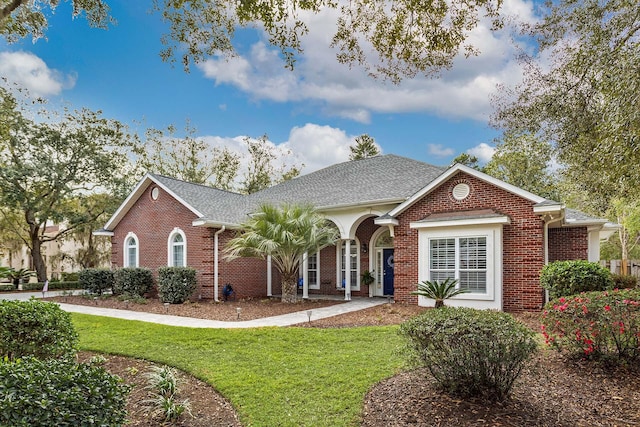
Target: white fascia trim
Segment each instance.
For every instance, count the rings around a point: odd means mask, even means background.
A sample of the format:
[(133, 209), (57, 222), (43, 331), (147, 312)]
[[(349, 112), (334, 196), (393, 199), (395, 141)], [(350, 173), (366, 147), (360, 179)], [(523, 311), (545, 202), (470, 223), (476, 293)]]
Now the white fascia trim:
[(316, 208), (319, 211), (323, 211), (342, 210), (356, 207), (369, 206), (373, 207), (381, 205), (396, 204), (402, 203), (406, 200), (404, 199), (393, 198), (393, 199), (374, 200), (355, 203), (347, 203), (343, 204), (333, 205), (320, 206)]
[(399, 225), (399, 221), (395, 218), (376, 218), (378, 219), (374, 219), (374, 224), (379, 225), (391, 225), (395, 226)]
[(541, 203), (547, 199), (536, 195), (520, 188), (512, 185), (472, 168), (458, 163), (447, 170), (433, 181), (390, 212), (389, 213), (390, 216), (396, 216), (404, 211), (416, 202), (432, 191), (458, 172), (462, 172), (466, 173), (506, 191), (510, 192), (535, 203)]
[(554, 213), (560, 213), (565, 207), (566, 206), (562, 204), (558, 204), (556, 205), (552, 205), (534, 206), (533, 211), (533, 212), (537, 214)]
[(563, 225), (566, 227), (573, 227), (596, 226), (603, 226), (607, 224), (608, 220), (604, 219), (598, 220), (599, 219), (581, 220), (569, 220), (565, 219), (565, 223)]
[(238, 224), (217, 221), (200, 219), (197, 219), (192, 222), (193, 227), (197, 227), (218, 228), (225, 227), (229, 229), (238, 229), (242, 227)]
[(505, 225), (510, 224), (510, 220), (508, 216), (498, 216), (500, 217), (480, 218), (476, 218), (440, 221), (424, 222), (411, 222), (409, 227), (414, 229), (429, 228), (456, 227), (463, 226), (472, 226), (481, 225), (498, 224)]
[(92, 235), (97, 236), (113, 236), (115, 232), (103, 230), (92, 231)]
[(620, 224), (612, 223), (608, 222), (600, 229), (599, 234), (599, 239), (602, 240), (607, 240), (616, 232), (621, 228)]
[(104, 230), (113, 230), (128, 211), (152, 182), (157, 185), (200, 218), (204, 215), (170, 190), (164, 185), (153, 177), (151, 174), (147, 173), (141, 180), (104, 226)]

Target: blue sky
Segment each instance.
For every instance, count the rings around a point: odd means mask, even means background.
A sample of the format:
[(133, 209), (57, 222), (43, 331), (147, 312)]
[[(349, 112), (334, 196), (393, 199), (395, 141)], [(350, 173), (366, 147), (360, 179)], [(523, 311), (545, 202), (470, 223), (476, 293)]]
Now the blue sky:
[[(515, 51), (508, 33), (493, 33), (483, 24), (469, 36), (483, 53), (477, 58), (456, 60), (455, 66), (437, 79), (416, 78), (397, 85), (371, 79), (363, 70), (350, 69), (337, 63), (325, 42), (335, 18), (330, 14), (309, 17), (311, 32), (302, 42), (307, 54), (301, 57), (295, 72), (285, 70), (273, 47), (266, 45), (260, 32), (243, 32), (241, 56), (229, 61), (213, 57), (186, 73), (179, 64), (173, 66), (160, 60), (161, 38), (166, 29), (158, 14), (150, 14), (151, 0), (110, 0), (112, 14), (119, 23), (106, 31), (89, 27), (84, 19), (71, 19), (68, 3), (63, 3), (51, 18), (46, 40), (25, 40), (9, 45), (0, 40), (0, 75), (28, 87), (32, 93), (50, 99), (53, 106), (63, 102), (75, 108), (88, 107), (142, 130), (147, 127), (163, 128), (172, 123), (182, 130), (187, 119), (211, 145), (226, 145), (240, 151), (242, 136), (258, 137), (266, 133), (273, 145), (292, 150), (296, 161), (306, 164), (303, 173), (346, 159), (354, 137), (366, 133), (374, 137), (384, 153), (393, 153), (444, 166), (461, 152), (470, 152), (485, 160), (490, 157), (492, 140), (499, 134), (486, 124), (491, 111), (490, 97), (498, 84), (513, 85), (519, 81), (522, 73), (514, 58)], [(521, 0), (510, 0), (505, 3), (505, 13), (532, 20), (532, 4)]]

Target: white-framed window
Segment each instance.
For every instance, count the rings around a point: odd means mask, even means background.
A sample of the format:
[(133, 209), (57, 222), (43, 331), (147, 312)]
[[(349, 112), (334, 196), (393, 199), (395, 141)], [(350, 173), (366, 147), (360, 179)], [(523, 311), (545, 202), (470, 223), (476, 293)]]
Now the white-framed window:
[(458, 279), (458, 288), (465, 289), (472, 293), (487, 294), (487, 236), (474, 236), (470, 237), (435, 238), (429, 239), (429, 274), (430, 280), (444, 281), (448, 278)]
[(133, 232), (129, 232), (125, 238), (124, 242), (123, 255), (123, 267), (139, 267), (139, 242), (137, 237)]
[(169, 236), (168, 243), (168, 266), (175, 267), (184, 267), (187, 265), (186, 252), (187, 246), (186, 237), (183, 231), (179, 228), (175, 228)]
[[(360, 290), (360, 259), (359, 240), (350, 240), (350, 252), (348, 260), (351, 271), (350, 272), (350, 282), (352, 290)], [(345, 277), (346, 267), (346, 241), (343, 240), (337, 248), (337, 263), (340, 267), (337, 279), (337, 289), (343, 289), (343, 286), (346, 282)]]
[[(309, 289), (320, 290), (320, 257), (319, 252), (307, 255), (307, 273), (309, 285)], [(300, 278), (303, 278), (304, 272), (304, 260), (301, 260), (300, 264), (299, 271)]]
[[(449, 277), (458, 280), (458, 286), (467, 289), (468, 293), (461, 294), (449, 300), (447, 304), (502, 310), (502, 224), (487, 224), (470, 226), (423, 227), (419, 229), (419, 245), (418, 250), (419, 268), (418, 281), (431, 280), (444, 280)], [(431, 303), (420, 297), (419, 304), (429, 306)]]

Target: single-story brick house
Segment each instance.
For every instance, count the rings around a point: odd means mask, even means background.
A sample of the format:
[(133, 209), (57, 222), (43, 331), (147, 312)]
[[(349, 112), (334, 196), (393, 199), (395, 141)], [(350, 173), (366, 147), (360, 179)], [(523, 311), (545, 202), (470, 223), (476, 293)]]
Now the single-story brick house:
[[(396, 302), (431, 305), (432, 301), (411, 295), (420, 281), (455, 277), (469, 292), (450, 300), (448, 304), (509, 311), (536, 310), (542, 306), (545, 296), (539, 284), (539, 272), (546, 262), (573, 259), (599, 260), (600, 239), (613, 231), (610, 223), (567, 208), (560, 203), (548, 200), (460, 164), (445, 168), (394, 155), (382, 155), (371, 158), (337, 164), (293, 179), (251, 195), (242, 195), (153, 174), (146, 175), (98, 233), (112, 236), (112, 267), (137, 266), (155, 269), (162, 266), (189, 266), (198, 270), (199, 294), (202, 298), (221, 298), (223, 284), (231, 283), (239, 297), (262, 297), (280, 294), (279, 277), (269, 260), (249, 259), (224, 260), (222, 252), (226, 242), (234, 235), (243, 221), (262, 203), (306, 202), (312, 204), (339, 228), (340, 242), (308, 256), (300, 269), (303, 297), (312, 294), (339, 294), (370, 297), (393, 296)], [(364, 270), (372, 271), (375, 280), (370, 286), (360, 282)]]

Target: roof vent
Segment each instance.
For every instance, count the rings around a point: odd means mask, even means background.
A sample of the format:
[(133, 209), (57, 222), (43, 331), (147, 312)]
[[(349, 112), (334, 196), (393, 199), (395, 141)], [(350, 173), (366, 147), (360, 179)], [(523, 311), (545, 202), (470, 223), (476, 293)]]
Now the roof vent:
[(464, 183), (459, 183), (454, 187), (452, 191), (452, 195), (454, 199), (460, 201), (468, 197), (470, 193), (470, 187), (468, 184)]

